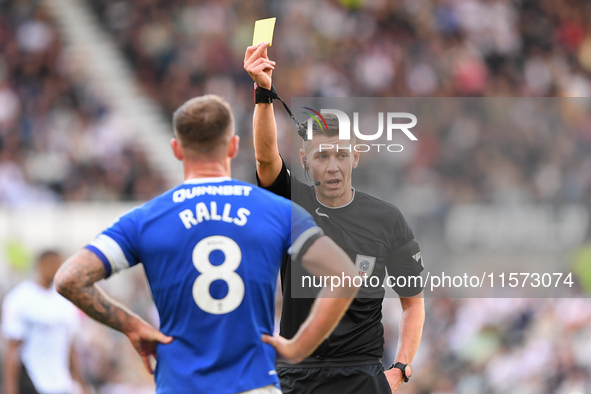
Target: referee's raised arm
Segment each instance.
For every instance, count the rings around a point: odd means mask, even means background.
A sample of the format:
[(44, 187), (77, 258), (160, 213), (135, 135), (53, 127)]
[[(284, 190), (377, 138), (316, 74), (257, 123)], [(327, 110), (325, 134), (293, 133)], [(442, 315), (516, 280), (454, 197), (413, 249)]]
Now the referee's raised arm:
[[(255, 108), (253, 124), (254, 146), (257, 165), (257, 172), (260, 184), (262, 187), (271, 186), (281, 171), (282, 165), (282, 160), (279, 154), (277, 142), (277, 131), (272, 104), (264, 103), (257, 103)], [(244, 68), (256, 83), (259, 86), (265, 89), (271, 89), (272, 83), (272, 72), (276, 63), (268, 59), (267, 50), (269, 43), (262, 43), (257, 46), (251, 46), (247, 48), (244, 61)]]

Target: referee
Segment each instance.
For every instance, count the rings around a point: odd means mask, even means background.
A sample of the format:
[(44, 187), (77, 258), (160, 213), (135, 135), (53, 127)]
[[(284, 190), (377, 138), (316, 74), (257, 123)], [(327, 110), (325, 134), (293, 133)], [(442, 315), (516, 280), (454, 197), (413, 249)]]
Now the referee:
[[(338, 146), (338, 118), (326, 114), (327, 131), (313, 127), (313, 138), (305, 143), (300, 153), (302, 167), (312, 175), (314, 186), (305, 185), (290, 173), (279, 153), (277, 143), (277, 132), (271, 100), (255, 91), (254, 143), (257, 166), (257, 180), (259, 185), (283, 197), (290, 198), (311, 213), (320, 228), (345, 250), (355, 264), (358, 275), (377, 276), (381, 285), (387, 269), (389, 276), (418, 276), (423, 269), (418, 243), (400, 211), (394, 206), (353, 188), (351, 184), (351, 172), (359, 163), (359, 153), (345, 150), (319, 150), (319, 144)], [(421, 287), (393, 288), (399, 294), (402, 310), (396, 357), (390, 369), (384, 371), (381, 361), (383, 355), (384, 335), (381, 310), (384, 293), (383, 289), (362, 288), (336, 329), (311, 356), (296, 366), (278, 363), (277, 368), (283, 392), (287, 394), (334, 393), (394, 393), (412, 374), (411, 364), (420, 342), (425, 314)], [(287, 259), (281, 269), (283, 303), (280, 330), (282, 336), (290, 339), (305, 319), (313, 302), (311, 298), (292, 298), (292, 283), (302, 283), (292, 278), (291, 262)], [(271, 89), (275, 63), (267, 58), (268, 42), (247, 48), (243, 66), (260, 88)]]

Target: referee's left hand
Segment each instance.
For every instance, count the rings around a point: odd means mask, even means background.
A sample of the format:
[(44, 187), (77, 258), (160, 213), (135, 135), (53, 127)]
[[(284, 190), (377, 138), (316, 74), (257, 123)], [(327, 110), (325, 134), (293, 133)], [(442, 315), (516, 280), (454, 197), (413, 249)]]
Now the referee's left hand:
[(404, 380), (401, 369), (396, 368), (392, 368), (392, 369), (385, 371), (384, 374), (385, 374), (391, 389), (392, 393), (396, 393), (403, 382)]

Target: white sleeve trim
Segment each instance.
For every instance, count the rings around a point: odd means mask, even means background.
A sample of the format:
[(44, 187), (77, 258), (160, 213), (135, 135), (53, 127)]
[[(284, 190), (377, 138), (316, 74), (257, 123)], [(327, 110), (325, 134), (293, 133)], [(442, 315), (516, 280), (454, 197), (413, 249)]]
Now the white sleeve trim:
[(122, 270), (130, 267), (130, 263), (125, 256), (124, 252), (116, 241), (110, 237), (104, 234), (99, 234), (94, 241), (89, 244), (93, 246), (100, 250), (107, 258), (111, 266), (112, 270), (112, 274)]
[(323, 231), (318, 226), (314, 226), (303, 232), (292, 244), (288, 251), (292, 258), (292, 260), (296, 260), (302, 248), (307, 240), (311, 237), (315, 235), (323, 235)]

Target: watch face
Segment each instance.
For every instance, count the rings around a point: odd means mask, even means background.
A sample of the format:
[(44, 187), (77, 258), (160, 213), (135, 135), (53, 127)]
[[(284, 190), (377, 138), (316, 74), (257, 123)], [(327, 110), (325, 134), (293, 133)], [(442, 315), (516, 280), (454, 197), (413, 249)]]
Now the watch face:
[(405, 368), (405, 374), (407, 378), (409, 378), (411, 377), (413, 372), (412, 367), (409, 363)]

